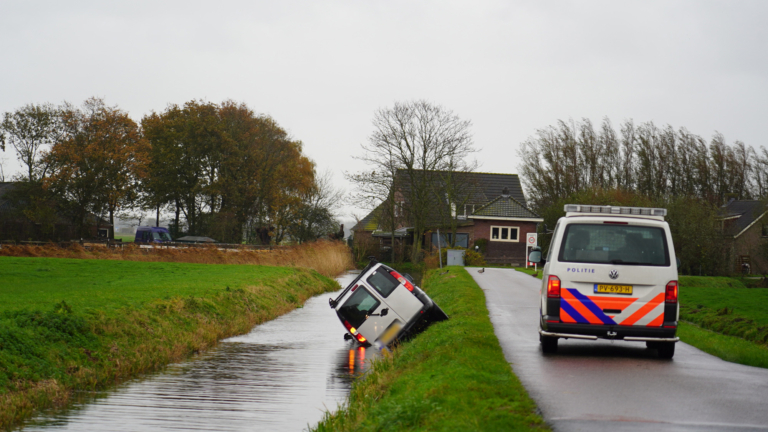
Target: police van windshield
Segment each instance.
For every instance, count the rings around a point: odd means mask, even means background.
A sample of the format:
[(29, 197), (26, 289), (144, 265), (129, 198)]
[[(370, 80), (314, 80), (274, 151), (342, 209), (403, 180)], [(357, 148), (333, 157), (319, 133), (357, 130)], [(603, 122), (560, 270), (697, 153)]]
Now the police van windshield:
[(565, 262), (657, 266), (669, 266), (670, 263), (665, 233), (662, 228), (630, 225), (598, 224), (570, 224), (566, 228), (559, 254), (558, 261)]
[(342, 319), (346, 320), (354, 327), (358, 328), (366, 320), (366, 316), (374, 312), (380, 303), (377, 299), (370, 294), (364, 287), (360, 286), (355, 291), (338, 311)]

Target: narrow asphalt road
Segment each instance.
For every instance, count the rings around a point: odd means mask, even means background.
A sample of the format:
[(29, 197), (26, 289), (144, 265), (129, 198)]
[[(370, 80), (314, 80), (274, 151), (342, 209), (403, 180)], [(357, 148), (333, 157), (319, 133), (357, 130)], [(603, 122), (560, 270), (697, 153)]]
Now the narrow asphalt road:
[(730, 363), (710, 355), (682, 342), (678, 343), (673, 360), (661, 360), (642, 343), (599, 341), (560, 340), (557, 355), (542, 355), (538, 339), (539, 294), (540, 280), (515, 270), (487, 268), (482, 274), (475, 268), (466, 268), (484, 291), (491, 319), (507, 360), (541, 410), (546, 421), (557, 431), (743, 431), (768, 430), (768, 370)]

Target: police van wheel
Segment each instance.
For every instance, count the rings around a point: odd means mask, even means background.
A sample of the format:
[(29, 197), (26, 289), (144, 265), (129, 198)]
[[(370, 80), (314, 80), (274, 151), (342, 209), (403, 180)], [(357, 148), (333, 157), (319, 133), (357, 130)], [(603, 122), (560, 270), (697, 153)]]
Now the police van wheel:
[(662, 359), (670, 359), (674, 356), (675, 348), (676, 343), (672, 342), (663, 342), (658, 345), (657, 349), (658, 353), (658, 357)]
[(554, 337), (540, 336), (541, 347), (543, 352), (548, 354), (552, 354), (557, 352), (558, 342), (558, 338)]

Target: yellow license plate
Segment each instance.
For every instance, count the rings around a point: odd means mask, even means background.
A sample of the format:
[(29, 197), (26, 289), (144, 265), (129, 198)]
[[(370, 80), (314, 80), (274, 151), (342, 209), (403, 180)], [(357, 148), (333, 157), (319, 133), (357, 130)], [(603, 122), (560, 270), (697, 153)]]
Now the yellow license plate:
[(596, 293), (626, 294), (632, 294), (633, 290), (633, 287), (628, 285), (615, 285), (595, 284), (594, 291)]
[(388, 344), (390, 342), (396, 337), (400, 330), (402, 326), (400, 325), (399, 321), (395, 321), (384, 333), (380, 339), (384, 344)]

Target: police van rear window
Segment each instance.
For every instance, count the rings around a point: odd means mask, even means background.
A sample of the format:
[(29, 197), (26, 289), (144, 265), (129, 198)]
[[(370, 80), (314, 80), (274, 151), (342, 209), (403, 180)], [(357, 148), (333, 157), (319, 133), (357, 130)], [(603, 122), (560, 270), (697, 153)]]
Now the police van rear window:
[(344, 319), (348, 321), (352, 326), (357, 328), (365, 322), (367, 316), (374, 312), (381, 302), (373, 296), (364, 288), (361, 285), (349, 298), (339, 310), (339, 315)]
[(372, 275), (368, 277), (367, 282), (372, 286), (385, 298), (389, 296), (400, 283), (388, 272), (386, 268), (382, 266), (377, 269)]
[(569, 224), (566, 228), (560, 248), (558, 260), (564, 262), (656, 266), (669, 266), (670, 262), (665, 232), (662, 228), (631, 225), (589, 224)]

